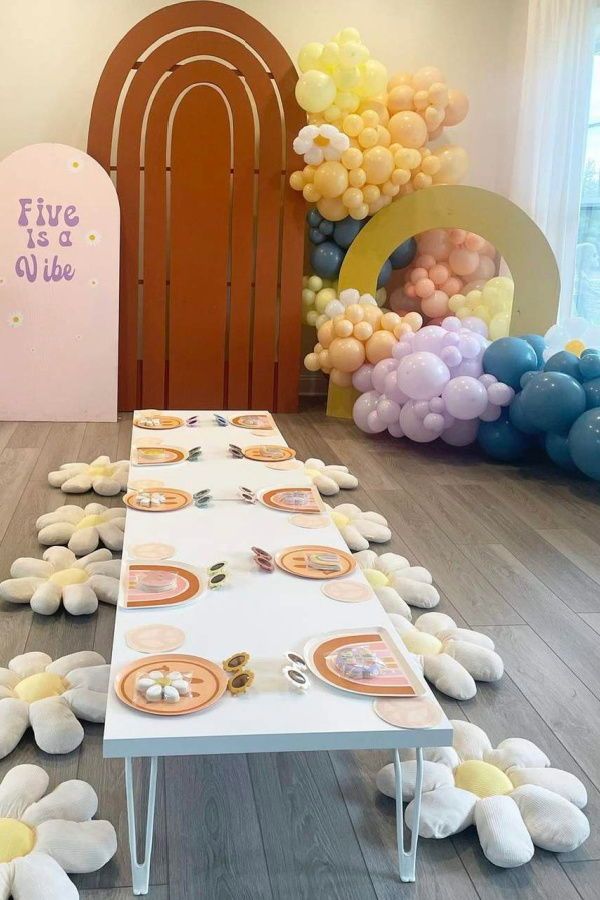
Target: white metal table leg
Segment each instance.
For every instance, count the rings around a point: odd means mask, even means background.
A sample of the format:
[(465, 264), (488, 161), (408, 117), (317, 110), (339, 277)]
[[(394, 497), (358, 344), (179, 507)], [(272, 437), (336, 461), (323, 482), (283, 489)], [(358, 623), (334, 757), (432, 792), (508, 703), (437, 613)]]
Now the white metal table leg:
[(395, 787), (396, 803), (396, 823), (399, 869), (401, 881), (406, 882), (415, 882), (416, 860), (422, 791), (423, 771), (423, 754), (421, 748), (416, 748), (416, 776), (414, 806), (414, 812), (411, 835), (410, 848), (408, 852), (404, 849), (404, 816), (402, 800), (402, 766), (398, 750), (394, 752)]
[(144, 861), (140, 863), (137, 856), (137, 839), (134, 784), (133, 771), (133, 758), (125, 758), (125, 775), (128, 819), (128, 828), (131, 864), (133, 895), (144, 895), (148, 893), (153, 837), (157, 774), (157, 757), (152, 757), (150, 761), (150, 768), (146, 822)]

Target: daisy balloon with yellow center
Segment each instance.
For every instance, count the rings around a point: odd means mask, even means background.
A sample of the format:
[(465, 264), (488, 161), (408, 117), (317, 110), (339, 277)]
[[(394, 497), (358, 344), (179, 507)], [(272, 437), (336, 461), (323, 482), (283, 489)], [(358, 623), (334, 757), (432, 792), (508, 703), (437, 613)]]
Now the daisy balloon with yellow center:
[(567, 351), (580, 358), (584, 351), (591, 348), (600, 350), (600, 326), (596, 326), (581, 317), (572, 317), (550, 328), (544, 336), (546, 347), (543, 354), (545, 361), (560, 351)]

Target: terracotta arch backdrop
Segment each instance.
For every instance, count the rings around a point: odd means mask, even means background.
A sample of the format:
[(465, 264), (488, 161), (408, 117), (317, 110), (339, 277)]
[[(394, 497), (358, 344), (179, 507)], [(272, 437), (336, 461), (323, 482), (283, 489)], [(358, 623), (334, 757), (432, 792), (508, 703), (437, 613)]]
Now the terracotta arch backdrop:
[(222, 4), (197, 0), (171, 5), (148, 16), (127, 33), (111, 54), (100, 79), (93, 103), (87, 151), (115, 176), (122, 214), (119, 361), (119, 407), (262, 408), (291, 411), (297, 408), (300, 346), (300, 295), (303, 257), (304, 213), (302, 197), (290, 189), (287, 181), (295, 163), (291, 144), (305, 117), (293, 98), (297, 74), (287, 52), (269, 31), (241, 10)]

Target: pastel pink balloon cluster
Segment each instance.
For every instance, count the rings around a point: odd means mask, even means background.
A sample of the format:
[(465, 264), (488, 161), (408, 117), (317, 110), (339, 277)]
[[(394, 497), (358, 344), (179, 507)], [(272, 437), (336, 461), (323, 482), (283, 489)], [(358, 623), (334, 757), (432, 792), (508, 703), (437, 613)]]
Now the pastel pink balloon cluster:
[(493, 421), (500, 417), (502, 407), (509, 405), (514, 396), (514, 390), (491, 375), (483, 373), (482, 356), (489, 343), (485, 323), (478, 319), (462, 320), (452, 316), (445, 318), (440, 325), (428, 325), (417, 332), (403, 335), (393, 350), (393, 356), (382, 360), (374, 365), (366, 364), (355, 372), (352, 379), (354, 387), (362, 393), (355, 403), (353, 411), (354, 421), (360, 429), (368, 433), (387, 431), (395, 437), (405, 436), (416, 442), (429, 442), (441, 437), (446, 443), (456, 446), (465, 446), (475, 440), (480, 421)]
[(417, 240), (417, 253), (413, 262), (405, 271), (403, 285), (392, 293), (389, 300), (390, 307), (400, 314), (413, 310), (419, 311), (428, 318), (437, 320), (449, 314), (449, 300), (453, 295), (481, 287), (483, 283), (496, 274), (495, 249), (491, 243), (479, 235), (460, 229), (434, 229), (420, 235)]

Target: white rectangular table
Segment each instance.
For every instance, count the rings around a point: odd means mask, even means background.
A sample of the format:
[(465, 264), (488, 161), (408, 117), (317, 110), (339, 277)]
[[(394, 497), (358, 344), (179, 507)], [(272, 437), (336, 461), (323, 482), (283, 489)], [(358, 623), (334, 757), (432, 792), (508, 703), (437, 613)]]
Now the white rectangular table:
[[(307, 639), (323, 633), (346, 628), (383, 626), (394, 636), (393, 626), (376, 597), (361, 603), (339, 603), (322, 595), (320, 582), (293, 577), (277, 569), (270, 575), (257, 570), (249, 548), (257, 545), (272, 553), (287, 546), (309, 543), (348, 549), (333, 523), (319, 530), (305, 530), (290, 523), (290, 515), (236, 499), (239, 484), (254, 489), (310, 484), (302, 470), (273, 470), (258, 462), (230, 458), (227, 447), (230, 442), (243, 446), (262, 443), (286, 444), (278, 430), (263, 438), (235, 426), (217, 427), (212, 412), (204, 412), (202, 427), (152, 432), (133, 427), (132, 443), (149, 436), (161, 438), (164, 444), (190, 448), (200, 443), (204, 451), (200, 461), (164, 466), (131, 466), (130, 481), (155, 478), (168, 487), (180, 487), (191, 493), (208, 486), (216, 500), (203, 510), (192, 505), (176, 512), (156, 513), (128, 510), (122, 559), (133, 560), (131, 547), (150, 540), (175, 546), (174, 560), (202, 569), (220, 560), (228, 561), (229, 577), (224, 589), (206, 592), (179, 607), (150, 609), (117, 608), (111, 667), (111, 686), (120, 670), (140, 655), (126, 645), (125, 634), (133, 626), (164, 622), (182, 628), (187, 638), (178, 651), (220, 661), (237, 651), (251, 653), (250, 667), (256, 674), (255, 684), (244, 696), (226, 697), (205, 712), (167, 718), (149, 715), (122, 704), (112, 689), (109, 694), (104, 737), (104, 756), (125, 758), (129, 834), (134, 895), (148, 892), (158, 756), (351, 749), (394, 749), (397, 798), (401, 798), (401, 767), (398, 748), (416, 748), (417, 761), (417, 796), (421, 804), (422, 748), (452, 745), (452, 727), (444, 715), (434, 728), (398, 729), (376, 716), (372, 699), (334, 689), (312, 676), (310, 689), (303, 693), (291, 691), (279, 675), (287, 650), (302, 652)], [(137, 860), (133, 758), (151, 757), (144, 862)], [(400, 878), (414, 882), (419, 814), (418, 808), (409, 850), (405, 852), (402, 807), (399, 799), (397, 826)], [(365, 581), (359, 569), (348, 578)], [(190, 411), (169, 411), (186, 419)], [(222, 412), (228, 419), (237, 413)]]

